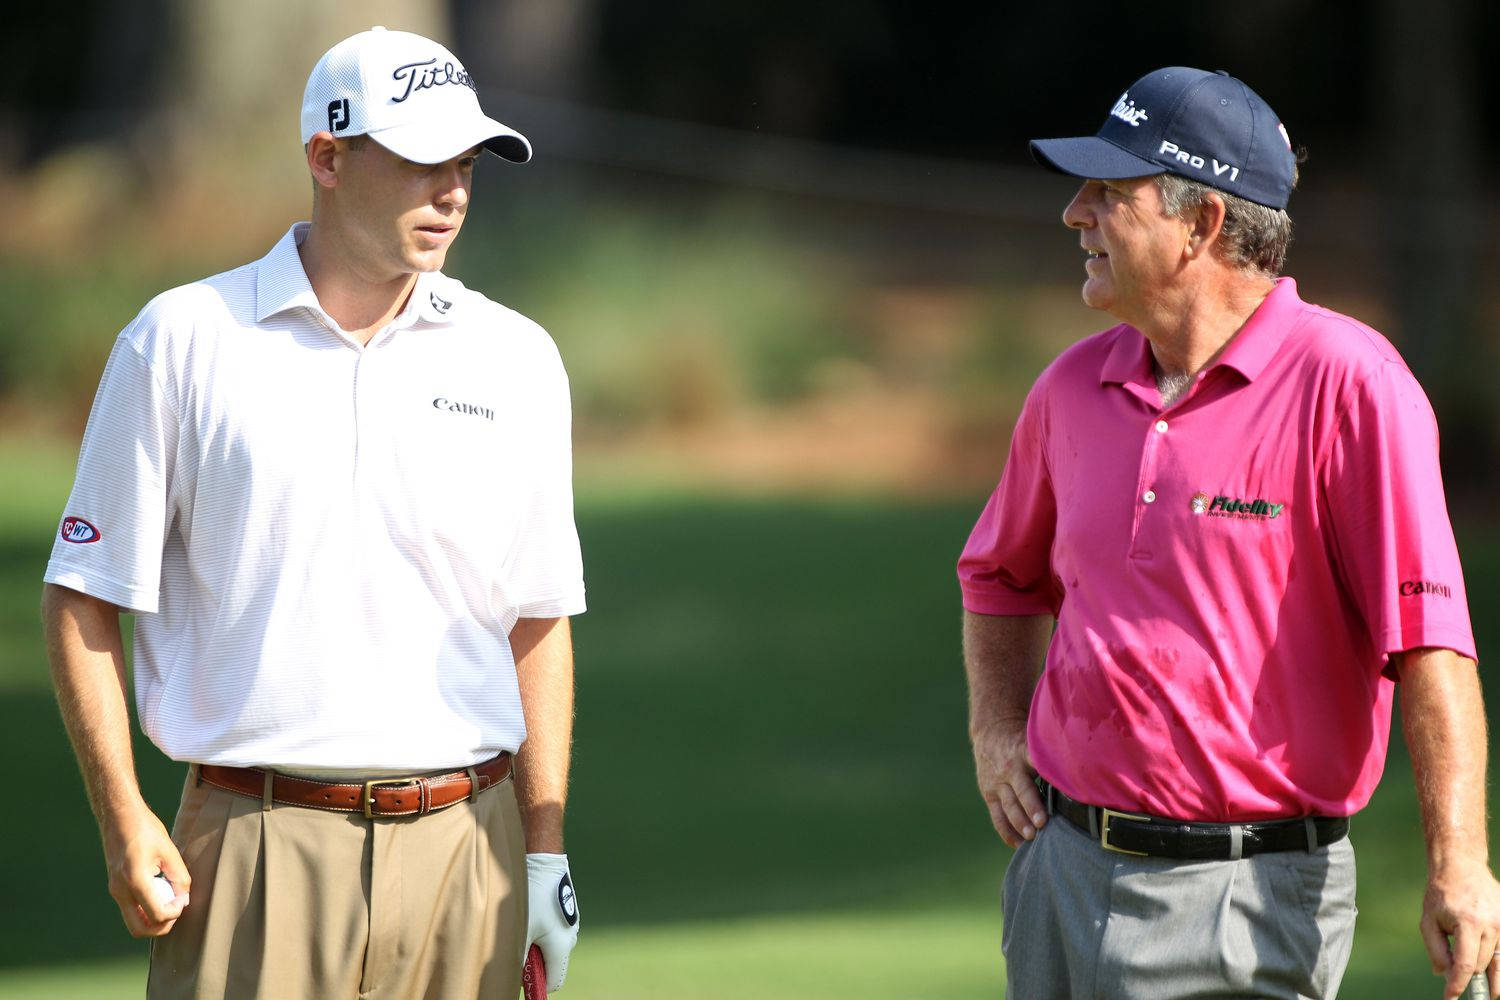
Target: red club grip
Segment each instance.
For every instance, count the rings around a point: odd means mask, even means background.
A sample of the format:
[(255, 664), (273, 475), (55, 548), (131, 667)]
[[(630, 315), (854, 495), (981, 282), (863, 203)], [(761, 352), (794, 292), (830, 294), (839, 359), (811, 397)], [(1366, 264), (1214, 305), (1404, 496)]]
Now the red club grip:
[(524, 1000), (547, 1000), (547, 980), (544, 961), (539, 947), (534, 944), (530, 948), (523, 966), (522, 983), (522, 993)]

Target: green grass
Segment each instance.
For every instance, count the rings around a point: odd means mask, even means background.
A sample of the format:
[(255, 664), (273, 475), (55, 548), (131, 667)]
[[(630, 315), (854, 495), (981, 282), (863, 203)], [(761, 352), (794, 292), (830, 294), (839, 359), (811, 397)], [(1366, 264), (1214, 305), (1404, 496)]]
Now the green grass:
[[(873, 997), (995, 998), (1004, 983), (998, 957), (998, 924), (990, 913), (955, 911), (734, 919), (683, 926), (589, 928), (574, 956), (563, 997), (573, 1000), (660, 1000), (676, 996), (696, 1000), (862, 1000)], [(95, 961), (79, 967), (0, 971), (0, 1000), (109, 1000), (142, 994), (146, 975), (145, 957)]]
[[(1000, 996), (998, 887), (1008, 852), (992, 834), (973, 788), (966, 741), (953, 560), (981, 499), (958, 504), (669, 497), (616, 504), (590, 490), (579, 512), (593, 609), (578, 620), (578, 739), (568, 837), (586, 928), (564, 997), (589, 998)], [(70, 472), (71, 454), (7, 444), (0, 455), (17, 486), (0, 494), (0, 753), (17, 774), (48, 775), (47, 801), (0, 811), (0, 843), (10, 864), (7, 905), (0, 908), (0, 998), (131, 996), (141, 992), (144, 947), (126, 936), (105, 890), (97, 838), (47, 683), (35, 615), (39, 583)], [(1345, 998), (1437, 995), (1416, 931), (1424, 864), (1408, 765), (1397, 736), (1382, 788), (1354, 826), (1361, 867), (1361, 916)], [(1484, 648), (1499, 610), (1500, 544), (1472, 530), (1463, 535), (1474, 611)], [(169, 816), (182, 770), (141, 741), (139, 765), (148, 800)]]
[(120, 998), (144, 996), (147, 962), (143, 952), (137, 956), (32, 968), (0, 970), (0, 998), (7, 1000), (116, 1000)]

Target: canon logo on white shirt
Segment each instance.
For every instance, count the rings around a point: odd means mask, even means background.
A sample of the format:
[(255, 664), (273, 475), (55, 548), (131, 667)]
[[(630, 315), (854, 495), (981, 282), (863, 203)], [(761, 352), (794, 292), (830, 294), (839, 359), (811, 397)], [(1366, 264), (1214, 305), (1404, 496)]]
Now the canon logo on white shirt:
[(491, 421), (494, 421), (494, 411), (490, 408), (464, 402), (451, 401), (443, 397), (437, 397), (431, 402), (434, 408), (457, 413), (479, 415)]

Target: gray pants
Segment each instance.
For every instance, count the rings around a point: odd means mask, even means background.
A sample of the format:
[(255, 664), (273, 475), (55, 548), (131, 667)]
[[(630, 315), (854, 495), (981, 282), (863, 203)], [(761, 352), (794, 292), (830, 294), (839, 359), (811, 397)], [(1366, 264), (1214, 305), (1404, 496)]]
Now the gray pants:
[(1003, 945), (1008, 981), (1007, 996), (1013, 1000), (1168, 1000), (1172, 998), (1335, 998), (1351, 951), (1356, 910), (1354, 851), (1347, 838), (1313, 852), (1287, 851), (1232, 861), (1184, 862), (1109, 852), (1061, 816), (1053, 816), (1033, 841), (1018, 848), (1005, 875)]

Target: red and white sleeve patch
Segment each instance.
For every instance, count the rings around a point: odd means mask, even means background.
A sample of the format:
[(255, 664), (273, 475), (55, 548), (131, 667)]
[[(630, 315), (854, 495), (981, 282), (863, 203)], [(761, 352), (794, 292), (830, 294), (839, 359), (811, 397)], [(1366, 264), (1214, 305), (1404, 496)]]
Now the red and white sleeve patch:
[(74, 516), (66, 516), (62, 522), (60, 531), (61, 537), (66, 542), (83, 544), (99, 541), (101, 535), (98, 529), (91, 523), (85, 519)]

